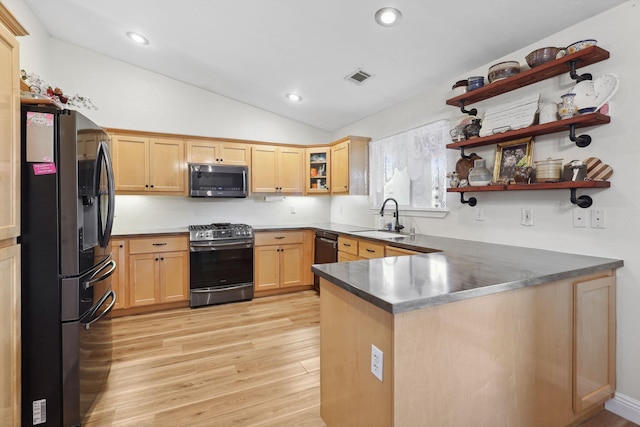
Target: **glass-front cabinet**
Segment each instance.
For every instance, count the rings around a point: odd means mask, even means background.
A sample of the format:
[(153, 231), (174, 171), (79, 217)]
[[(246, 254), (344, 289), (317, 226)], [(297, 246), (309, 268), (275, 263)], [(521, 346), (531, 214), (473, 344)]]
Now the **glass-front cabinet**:
[(330, 147), (315, 147), (306, 149), (305, 185), (307, 194), (328, 194), (330, 191)]

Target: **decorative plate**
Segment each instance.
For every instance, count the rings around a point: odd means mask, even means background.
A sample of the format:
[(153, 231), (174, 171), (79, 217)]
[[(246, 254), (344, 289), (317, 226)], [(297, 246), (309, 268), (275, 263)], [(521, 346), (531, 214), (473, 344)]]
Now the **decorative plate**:
[(619, 85), (619, 79), (617, 75), (613, 74), (606, 74), (594, 80), (584, 80), (578, 83), (569, 91), (576, 94), (574, 101), (578, 109), (591, 108), (595, 107), (596, 111), (610, 100), (613, 95), (617, 92)]

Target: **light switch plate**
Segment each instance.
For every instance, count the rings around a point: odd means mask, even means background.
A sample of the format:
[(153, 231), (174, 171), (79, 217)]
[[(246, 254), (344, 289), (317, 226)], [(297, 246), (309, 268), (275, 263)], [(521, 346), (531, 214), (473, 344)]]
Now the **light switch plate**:
[(592, 209), (591, 212), (591, 228), (605, 229), (605, 214), (604, 210), (600, 209)]
[(576, 208), (573, 212), (573, 227), (580, 228), (586, 228), (587, 226), (587, 213), (584, 209), (580, 208)]

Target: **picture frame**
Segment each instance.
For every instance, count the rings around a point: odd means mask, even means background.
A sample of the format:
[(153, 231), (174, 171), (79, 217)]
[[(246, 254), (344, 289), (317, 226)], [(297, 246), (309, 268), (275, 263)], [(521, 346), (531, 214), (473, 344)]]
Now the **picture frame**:
[(514, 178), (515, 166), (526, 156), (527, 165), (531, 165), (533, 145), (533, 137), (527, 137), (507, 142), (498, 143), (496, 147), (496, 153), (493, 176), (494, 183), (509, 183)]

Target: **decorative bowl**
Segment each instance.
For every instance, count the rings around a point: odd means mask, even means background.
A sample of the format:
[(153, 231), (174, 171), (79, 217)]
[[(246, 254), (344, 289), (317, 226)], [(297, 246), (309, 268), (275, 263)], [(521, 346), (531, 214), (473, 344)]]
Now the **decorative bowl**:
[(533, 68), (555, 59), (559, 57), (563, 56), (566, 51), (565, 49), (554, 47), (545, 47), (533, 51), (526, 56), (525, 59), (530, 68)]
[(452, 92), (454, 97), (461, 95), (467, 92), (468, 88), (468, 80), (458, 80), (452, 87)]
[(495, 64), (489, 68), (488, 73), (488, 79), (490, 83), (507, 78), (514, 75), (518, 74), (520, 71), (520, 66), (519, 62), (515, 61), (506, 61)]
[(573, 43), (566, 48), (567, 52), (567, 54), (571, 54), (588, 47), (594, 46), (597, 44), (597, 40), (593, 39), (587, 39), (579, 41)]
[(580, 115), (592, 113), (596, 111), (596, 107), (591, 107), (587, 108), (583, 108), (578, 110), (578, 112)]

